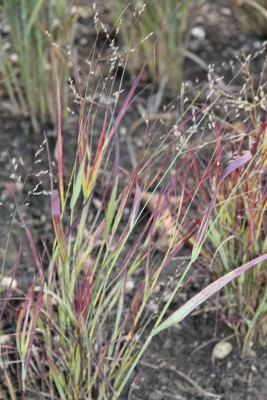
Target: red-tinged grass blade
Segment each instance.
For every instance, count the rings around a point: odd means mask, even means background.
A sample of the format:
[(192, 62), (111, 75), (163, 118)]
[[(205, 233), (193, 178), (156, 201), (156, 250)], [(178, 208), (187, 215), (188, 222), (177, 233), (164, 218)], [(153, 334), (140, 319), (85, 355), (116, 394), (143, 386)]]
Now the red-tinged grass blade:
[(112, 138), (120, 123), (128, 108), (130, 104), (135, 91), (140, 80), (142, 76), (147, 63), (147, 61), (145, 61), (139, 73), (134, 81), (128, 94), (120, 110), (118, 115), (115, 120), (113, 125), (109, 133), (108, 141), (109, 139), (109, 142)]
[[(128, 222), (126, 227), (117, 243), (117, 244), (114, 250), (114, 253), (120, 250), (132, 231), (137, 221), (137, 214), (140, 206), (141, 198), (141, 190), (137, 183), (134, 185), (136, 186), (135, 191), (134, 199), (130, 215), (129, 216)], [(129, 197), (132, 192), (131, 190), (132, 188), (132, 183), (129, 184), (129, 189), (125, 195), (125, 197), (122, 202), (116, 218), (113, 224), (113, 228), (115, 232), (120, 222), (123, 210), (125, 209), (125, 205), (126, 205)]]
[(5, 296), (4, 302), (1, 313), (0, 317), (0, 321), (2, 320), (3, 314), (6, 307), (9, 299), (10, 297), (10, 293), (12, 289), (12, 286), (17, 270), (20, 263), (21, 250), (21, 246), (20, 244), (19, 250), (15, 263), (13, 267), (13, 270), (10, 284), (8, 288), (7, 292)]
[(57, 151), (58, 173), (59, 189), (60, 195), (61, 205), (62, 209), (64, 205), (64, 188), (63, 167), (63, 162), (62, 141), (62, 109), (60, 92), (60, 88), (58, 78), (58, 76), (56, 76), (57, 82), (57, 116), (58, 120), (57, 122), (58, 132)]
[(220, 290), (234, 279), (239, 276), (246, 271), (256, 265), (266, 260), (267, 260), (267, 254), (260, 256), (253, 260), (239, 267), (213, 282), (187, 302), (157, 327), (153, 329), (151, 335), (154, 336), (160, 332), (180, 322), (188, 315), (200, 305)]
[(51, 195), (51, 207), (52, 215), (54, 226), (56, 237), (60, 252), (63, 262), (67, 261), (68, 258), (67, 245), (66, 239), (64, 233), (61, 219), (59, 195), (58, 190), (52, 190)]
[(73, 57), (71, 55), (72, 69), (76, 88), (78, 93), (79, 105), (79, 126), (78, 133), (79, 131), (78, 144), (78, 151), (79, 159), (80, 163), (85, 154), (85, 149), (88, 138), (88, 132), (86, 120), (84, 113), (84, 99), (82, 86), (82, 82), (79, 77), (79, 69), (76, 64)]
[(73, 186), (73, 190), (70, 203), (70, 207), (72, 210), (75, 206), (81, 191), (82, 183), (84, 173), (85, 159), (86, 161), (85, 156), (84, 156), (80, 164), (79, 169), (75, 182)]
[(117, 200), (118, 186), (119, 178), (118, 180), (119, 162), (119, 142), (118, 133), (116, 130), (114, 137), (114, 146), (115, 154), (113, 166), (110, 178), (103, 197), (106, 198), (106, 197), (110, 191), (112, 191), (111, 192), (106, 212), (106, 220), (105, 233), (105, 237), (107, 237), (111, 227), (113, 219), (117, 209), (118, 204)]
[(38, 293), (38, 296), (35, 305), (31, 326), (31, 330), (29, 334), (30, 336), (29, 342), (26, 355), (24, 364), (24, 368), (22, 378), (25, 382), (27, 372), (29, 367), (31, 353), (35, 332), (42, 305), (43, 295), (43, 288), (41, 288)]
[(47, 136), (44, 132), (46, 146), (47, 152), (48, 162), (49, 168), (49, 172), (50, 184), (51, 192), (53, 189), (53, 172), (51, 159), (50, 154), (48, 141)]
[(49, 149), (47, 137), (45, 135), (46, 141), (48, 159), (50, 174), (51, 197), (50, 199), (51, 203), (51, 210), (54, 227), (62, 259), (65, 261), (67, 260), (67, 245), (66, 240), (63, 229), (61, 218), (60, 206), (59, 195), (58, 190), (54, 189), (53, 188), (52, 166)]
[(30, 230), (26, 224), (22, 214), (17, 203), (15, 199), (14, 199), (16, 204), (16, 208), (21, 221), (24, 227), (30, 246), (34, 259), (40, 278), (44, 277), (43, 276), (43, 271), (42, 264), (40, 259), (31, 233)]
[(17, 307), (19, 308), (17, 320), (17, 332), (21, 333), (22, 332), (23, 322), (28, 308), (31, 300), (36, 283), (36, 277), (35, 277), (33, 282), (28, 291), (25, 297), (25, 300), (21, 307)]
[(115, 182), (117, 180), (119, 168), (120, 152), (120, 144), (117, 130), (115, 133), (114, 140), (114, 144), (115, 154), (113, 170), (112, 174), (113, 176), (113, 182)]
[(206, 235), (209, 223), (211, 213), (214, 207), (219, 190), (221, 184), (226, 177), (234, 171), (242, 166), (248, 162), (252, 157), (251, 151), (247, 151), (244, 155), (239, 157), (230, 163), (225, 169), (221, 179), (218, 184), (209, 205), (207, 210), (203, 219), (197, 235), (195, 241), (192, 252), (192, 263), (196, 260), (200, 253), (203, 242)]
[[(16, 330), (17, 338), (17, 345), (19, 353), (21, 358), (22, 364), (22, 374), (25, 378), (25, 360), (27, 352), (25, 352), (25, 345), (27, 345), (27, 349), (28, 351), (29, 339), (30, 339), (27, 333), (27, 327), (29, 319), (30, 313), (30, 309), (33, 297), (33, 293), (36, 285), (36, 276), (25, 298), (25, 300), (18, 313)], [(22, 379), (22, 385), (25, 386), (25, 381), (26, 380)]]
[(104, 119), (102, 131), (98, 142), (98, 146), (95, 157), (93, 165), (88, 182), (86, 185), (86, 191), (85, 189), (86, 196), (86, 200), (92, 189), (92, 186), (96, 178), (99, 167), (100, 162), (103, 155), (103, 148), (105, 141), (107, 125), (108, 111), (106, 111)]
[(140, 308), (140, 301), (144, 292), (145, 282), (141, 282), (141, 283), (134, 300), (132, 310), (132, 314), (131, 333), (131, 337), (133, 338), (135, 333), (135, 329), (137, 321), (136, 322), (136, 317)]

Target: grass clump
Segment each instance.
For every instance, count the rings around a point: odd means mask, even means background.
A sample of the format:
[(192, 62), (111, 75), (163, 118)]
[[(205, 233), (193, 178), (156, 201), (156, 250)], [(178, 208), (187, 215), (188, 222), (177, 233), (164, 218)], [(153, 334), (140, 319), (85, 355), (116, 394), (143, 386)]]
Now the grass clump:
[[(123, 79), (117, 84), (116, 74), (121, 62), (118, 50), (108, 36), (108, 41), (113, 53), (108, 61), (99, 53), (91, 52), (92, 58), (88, 60), (89, 78), (85, 84), (79, 79), (78, 69), (74, 67), (74, 80), (71, 84), (78, 112), (76, 150), (71, 175), (64, 172), (65, 161), (61, 121), (62, 107), (59, 84), (57, 88), (58, 118), (58, 138), (56, 151), (57, 167), (57, 185), (53, 181), (52, 161), (49, 160), (51, 179), (50, 185), (51, 215), (53, 226), (53, 242), (51, 246), (45, 243), (40, 255), (17, 200), (16, 211), (26, 232), (36, 265), (36, 275), (17, 311), (16, 320), (15, 342), (5, 345), (6, 352), (1, 353), (0, 361), (4, 374), (0, 389), (14, 399), (27, 398), (39, 392), (41, 398), (74, 400), (89, 399), (100, 400), (120, 398), (136, 366), (156, 335), (179, 322), (211, 296), (253, 267), (258, 264), (262, 266), (267, 258), (266, 254), (240, 260), (244, 264), (223, 274), (167, 318), (167, 312), (195, 262), (208, 251), (204, 245), (209, 239), (209, 231), (213, 213), (223, 216), (224, 206), (218, 212), (215, 204), (221, 189), (234, 179), (235, 187), (228, 187), (228, 203), (235, 199), (236, 190), (244, 181), (243, 171), (248, 170), (258, 153), (244, 143), (247, 152), (225, 165), (213, 187), (213, 194), (206, 203), (207, 209), (192, 218), (191, 211), (197, 197), (211, 172), (209, 163), (197, 169), (199, 175), (194, 190), (187, 190), (191, 172), (196, 166), (200, 148), (196, 148), (196, 158), (191, 145), (193, 140), (198, 139), (201, 122), (210, 123), (210, 110), (217, 103), (212, 100), (210, 107), (203, 106), (202, 112), (192, 103), (187, 106), (184, 100), (189, 94), (185, 92), (163, 111), (174, 114), (174, 123), (157, 142), (159, 133), (152, 122), (144, 129), (145, 143), (137, 158), (136, 166), (130, 167), (121, 163), (120, 137), (126, 112), (133, 106), (137, 87), (145, 68), (145, 63), (127, 93), (123, 93)], [(175, 275), (158, 299), (155, 290), (169, 264), (189, 239), (193, 245), (189, 262), (178, 265)], [(11, 283), (6, 291), (1, 312), (3, 318), (11, 301)], [(108, 77), (102, 78), (100, 64), (104, 60), (110, 66)], [(158, 252), (158, 239), (165, 234), (168, 243), (162, 252)], [(13, 276), (20, 265), (20, 251), (14, 266)], [(174, 198), (175, 209), (166, 212)], [(162, 299), (167, 291), (168, 298), (165, 304)], [(99, 15), (96, 11), (95, 20), (99, 26)], [(192, 122), (190, 129), (185, 124)], [(212, 166), (216, 166), (217, 158)]]
[[(222, 186), (217, 196), (218, 205), (215, 209), (214, 216), (214, 224), (210, 225), (209, 240), (211, 247), (212, 258), (210, 268), (219, 277), (234, 269), (239, 265), (245, 263), (266, 252), (267, 248), (266, 233), (266, 190), (264, 182), (266, 173), (266, 144), (262, 145), (266, 139), (266, 129), (258, 127), (255, 137), (255, 146), (253, 146), (253, 153), (255, 157), (250, 165), (245, 170), (232, 174), (231, 178)], [(241, 277), (225, 288), (221, 301), (222, 307), (222, 314), (227, 322), (235, 330), (238, 341), (245, 353), (254, 345), (266, 346), (267, 322), (266, 318), (267, 304), (267, 285), (266, 262), (247, 272)], [(213, 192), (222, 172), (219, 167), (211, 182), (210, 188)], [(237, 147), (231, 146), (230, 154), (234, 154), (234, 157), (240, 156), (242, 147), (241, 140)], [(219, 164), (222, 160), (221, 149), (219, 143), (216, 156)], [(228, 201), (228, 193), (235, 190), (233, 198)], [(224, 208), (221, 212), (219, 204)], [(253, 136), (253, 131), (248, 134)]]
[[(210, 166), (204, 180), (199, 174), (203, 160), (195, 158), (195, 177), (198, 182), (202, 179), (197, 196), (203, 211), (207, 209), (215, 192), (216, 200), (208, 230), (208, 238), (204, 245), (205, 251), (204, 257), (209, 264), (210, 271), (218, 278), (236, 269), (238, 265), (244, 264), (267, 251), (266, 228), (266, 208), (267, 204), (266, 177), (267, 166), (266, 151), (267, 130), (266, 125), (266, 97), (264, 77), (266, 62), (258, 80), (258, 87), (251, 87), (255, 83), (250, 68), (251, 57), (246, 57), (242, 69), (246, 82), (238, 96), (224, 98), (223, 104), (227, 115), (227, 119), (219, 120), (211, 116), (210, 125), (215, 130), (210, 161)], [(267, 321), (266, 317), (267, 305), (267, 276), (266, 261), (241, 276), (225, 287), (221, 296), (221, 308), (220, 315), (223, 320), (234, 329), (239, 346), (246, 353), (254, 346), (266, 346)], [(232, 173), (217, 190), (219, 184), (224, 173), (225, 163), (240, 158), (247, 148), (251, 150), (252, 158), (249, 164)]]
[(49, 122), (55, 125), (57, 117), (56, 89), (58, 76), (65, 116), (68, 101), (67, 82), (70, 67), (68, 53), (73, 40), (75, 29), (75, 21), (77, 17), (77, 10), (73, 7), (76, 2), (59, 0), (37, 1), (27, 0), (23, 1), (15, 0), (4, 0), (1, 8), (4, 18), (5, 28), (0, 35), (1, 55), (1, 78), (6, 88), (11, 105), (12, 112), (19, 115), (30, 116), (32, 126), (35, 132), (40, 132), (40, 124)]
[(267, 0), (233, 0), (236, 11), (239, 18), (244, 28), (247, 32), (255, 35), (261, 37), (267, 37)]
[(198, 1), (194, 2), (187, 0), (180, 2), (169, 0), (164, 2), (146, 1), (141, 1), (129, 3), (119, 0), (117, 2), (117, 16), (120, 34), (123, 41), (127, 49), (127, 69), (132, 73), (139, 71), (145, 59), (147, 58), (147, 67), (150, 78), (155, 84), (159, 85), (162, 81), (167, 79), (167, 88), (173, 92), (179, 91), (183, 78), (183, 67), (185, 56), (185, 52), (188, 46), (190, 32), (194, 18), (194, 13), (197, 7)]

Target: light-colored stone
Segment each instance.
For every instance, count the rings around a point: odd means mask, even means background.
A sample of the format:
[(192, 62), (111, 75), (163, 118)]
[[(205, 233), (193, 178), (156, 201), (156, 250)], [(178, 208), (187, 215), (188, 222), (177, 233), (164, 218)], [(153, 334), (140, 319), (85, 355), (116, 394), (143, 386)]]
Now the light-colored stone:
[(1, 285), (5, 287), (9, 287), (11, 284), (11, 282), (12, 282), (12, 286), (11, 286), (13, 290), (14, 289), (17, 288), (17, 283), (16, 279), (13, 279), (13, 282), (12, 279), (12, 277), (9, 277), (5, 276), (7, 277), (3, 277), (1, 281)]
[(217, 360), (221, 360), (227, 357), (232, 351), (233, 347), (231, 343), (229, 342), (223, 341), (221, 341), (215, 345), (212, 352), (212, 358), (211, 356), (213, 363), (217, 358)]

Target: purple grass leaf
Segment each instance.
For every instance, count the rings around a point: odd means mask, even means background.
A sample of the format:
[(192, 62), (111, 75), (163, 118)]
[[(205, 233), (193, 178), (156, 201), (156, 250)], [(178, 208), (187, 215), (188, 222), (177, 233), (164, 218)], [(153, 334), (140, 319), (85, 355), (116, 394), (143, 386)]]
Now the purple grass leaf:
[(237, 158), (230, 163), (225, 169), (221, 179), (219, 182), (213, 195), (209, 205), (197, 234), (192, 252), (192, 261), (196, 260), (201, 250), (202, 244), (205, 237), (207, 231), (212, 210), (213, 210), (219, 190), (221, 184), (226, 177), (238, 168), (239, 168), (245, 164), (251, 159), (252, 155), (250, 151), (247, 151), (245, 154)]
[(59, 186), (61, 202), (63, 208), (64, 200), (64, 188), (63, 167), (63, 151), (62, 144), (63, 146), (62, 137), (62, 110), (61, 99), (60, 88), (59, 84), (58, 75), (56, 76), (57, 86), (57, 131), (58, 135), (57, 140), (57, 152), (58, 172)]
[(59, 194), (57, 189), (53, 189), (51, 192), (51, 206), (52, 216), (55, 217), (60, 217), (61, 212), (60, 209)]
[(121, 121), (127, 110), (129, 106), (134, 93), (140, 80), (142, 76), (147, 63), (145, 61), (139, 73), (134, 81), (130, 90), (119, 112), (118, 116), (117, 116), (111, 129), (108, 137), (109, 141), (111, 140)]

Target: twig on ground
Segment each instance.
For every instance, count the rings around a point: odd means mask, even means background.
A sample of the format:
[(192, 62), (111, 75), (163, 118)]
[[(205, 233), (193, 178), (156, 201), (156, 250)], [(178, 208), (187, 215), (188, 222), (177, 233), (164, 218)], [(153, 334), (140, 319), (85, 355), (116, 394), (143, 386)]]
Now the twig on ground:
[(183, 372), (177, 369), (173, 366), (169, 365), (164, 360), (162, 363), (155, 365), (142, 361), (139, 363), (152, 369), (160, 370), (158, 369), (163, 368), (164, 368), (173, 372), (186, 381), (192, 386), (194, 387), (194, 388), (200, 395), (216, 399), (220, 399), (223, 395), (213, 393), (208, 391), (204, 389), (186, 374)]

